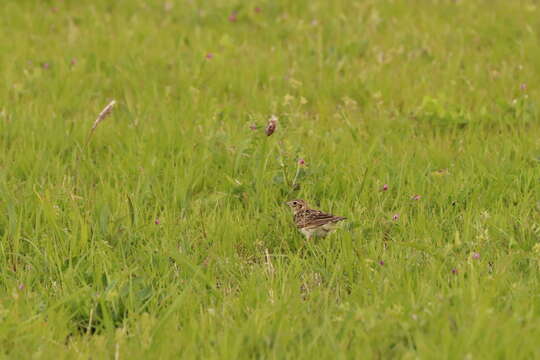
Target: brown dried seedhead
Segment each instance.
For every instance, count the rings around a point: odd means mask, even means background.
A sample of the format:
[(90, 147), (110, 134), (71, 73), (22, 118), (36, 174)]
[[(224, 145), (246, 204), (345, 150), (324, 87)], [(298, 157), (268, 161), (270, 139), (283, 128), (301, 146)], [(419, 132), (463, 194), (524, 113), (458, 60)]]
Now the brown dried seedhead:
[(116, 100), (112, 100), (100, 113), (96, 119), (90, 131), (94, 131), (97, 127), (101, 121), (102, 121), (111, 114), (113, 108), (116, 104)]
[(88, 135), (87, 142), (86, 140), (87, 145), (90, 140), (92, 135), (100, 123), (111, 114), (113, 109), (116, 104), (116, 100), (112, 100), (99, 114), (92, 126)]

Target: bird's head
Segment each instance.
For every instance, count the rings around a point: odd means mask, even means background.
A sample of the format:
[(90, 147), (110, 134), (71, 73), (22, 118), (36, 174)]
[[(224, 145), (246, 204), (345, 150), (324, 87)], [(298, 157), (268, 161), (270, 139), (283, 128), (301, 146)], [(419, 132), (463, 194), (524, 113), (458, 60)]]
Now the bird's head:
[(299, 211), (307, 208), (307, 204), (306, 201), (299, 199), (295, 199), (297, 200), (292, 200), (285, 203), (293, 210), (294, 214), (295, 213)]

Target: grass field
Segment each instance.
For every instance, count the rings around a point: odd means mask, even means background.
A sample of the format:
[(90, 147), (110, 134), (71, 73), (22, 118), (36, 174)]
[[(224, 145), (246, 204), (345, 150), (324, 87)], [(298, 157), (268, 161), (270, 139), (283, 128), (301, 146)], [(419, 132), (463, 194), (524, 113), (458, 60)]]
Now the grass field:
[[(540, 5), (539, 1), (461, 0), (269, 1), (3, 0), (0, 9), (0, 355), (10, 359), (133, 358), (408, 359), (540, 359), (540, 107)], [(350, 218), (341, 230), (325, 239), (306, 242), (293, 224), (290, 210), (282, 203), (293, 198), (305, 198), (316, 207)], [(113, 99), (118, 103), (90, 136), (90, 129), (99, 112)], [(279, 118), (274, 135), (265, 136), (265, 124), (273, 114)]]

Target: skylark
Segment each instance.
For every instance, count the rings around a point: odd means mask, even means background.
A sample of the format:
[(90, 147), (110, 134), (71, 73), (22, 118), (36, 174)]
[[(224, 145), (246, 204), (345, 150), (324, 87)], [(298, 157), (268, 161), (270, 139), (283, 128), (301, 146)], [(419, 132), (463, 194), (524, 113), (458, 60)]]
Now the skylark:
[(298, 199), (289, 201), (286, 204), (293, 210), (294, 216), (294, 221), (297, 227), (306, 237), (309, 241), (313, 237), (324, 237), (333, 230), (335, 229), (337, 223), (346, 219), (345, 217), (337, 216), (313, 209), (308, 208), (306, 201)]

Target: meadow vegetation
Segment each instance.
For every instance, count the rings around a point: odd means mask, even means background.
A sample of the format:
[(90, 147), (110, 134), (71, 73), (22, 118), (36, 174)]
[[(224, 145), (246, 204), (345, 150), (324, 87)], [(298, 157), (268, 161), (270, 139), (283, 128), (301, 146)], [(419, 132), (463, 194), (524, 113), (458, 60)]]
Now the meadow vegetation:
[[(1, 358), (317, 358), (528, 359), (540, 357), (540, 128), (538, 103), (540, 78), (540, 10), (539, 1), (361, 0), (163, 1), (139, 0), (3, 0), (0, 8), (0, 350)], [(285, 201), (303, 197), (319, 208), (350, 218), (344, 228), (325, 239), (307, 242), (294, 226)], [(89, 135), (96, 116), (113, 98), (117, 103), (111, 114)], [(275, 132), (267, 137), (265, 127), (272, 114), (278, 118)]]

